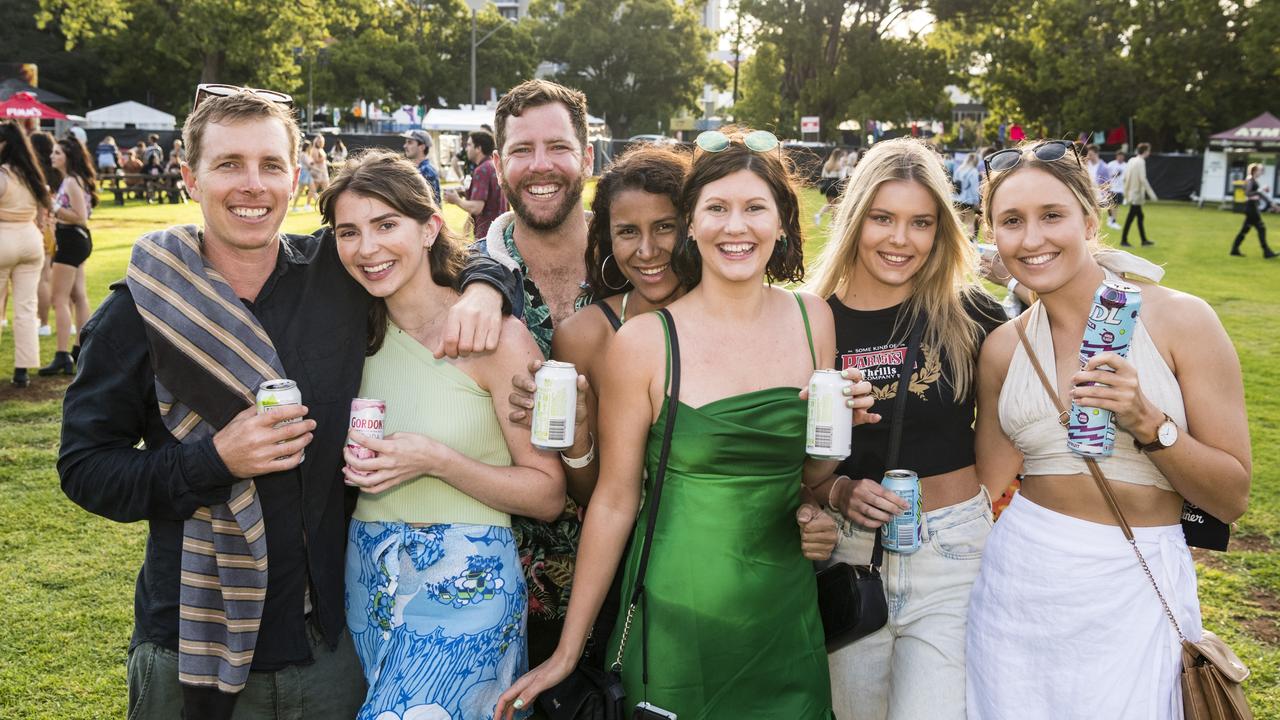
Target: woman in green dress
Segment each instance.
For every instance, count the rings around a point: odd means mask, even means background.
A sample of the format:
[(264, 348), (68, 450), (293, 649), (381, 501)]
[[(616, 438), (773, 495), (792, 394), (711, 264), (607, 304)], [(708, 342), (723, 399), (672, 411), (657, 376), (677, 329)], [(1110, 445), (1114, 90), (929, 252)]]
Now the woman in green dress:
[[(524, 707), (572, 672), (631, 533), (633, 539), (623, 571), (623, 598), (629, 598), (649, 512), (640, 495), (651, 496), (667, 414), (673, 408), (668, 396), (670, 337), (679, 337), (681, 385), (671, 449), (640, 609), (636, 612), (622, 662), (629, 707), (643, 701), (678, 715), (679, 719), (773, 717), (799, 720), (832, 718), (824, 647), (811, 564), (802, 556), (794, 523), (803, 480), (816, 484), (835, 464), (805, 459), (805, 404), (798, 393), (823, 358), (835, 357), (832, 311), (818, 297), (773, 288), (772, 281), (798, 281), (804, 270), (797, 195), (772, 134), (760, 133), (704, 133), (680, 198), (680, 222), (687, 232), (672, 260), (688, 293), (668, 306), (672, 323), (654, 312), (631, 319), (610, 342), (600, 376), (601, 473), (584, 525), (573, 594), (559, 647), (549, 660), (516, 682), (498, 702), (497, 718)], [(871, 403), (867, 383), (851, 386), (860, 412)], [(621, 617), (610, 646), (615, 652), (624, 623)]]

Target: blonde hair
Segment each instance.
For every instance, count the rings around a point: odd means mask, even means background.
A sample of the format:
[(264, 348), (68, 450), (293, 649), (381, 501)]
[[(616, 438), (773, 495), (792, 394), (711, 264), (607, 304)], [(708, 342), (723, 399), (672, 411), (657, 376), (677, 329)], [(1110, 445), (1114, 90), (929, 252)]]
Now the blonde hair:
[(945, 351), (947, 377), (957, 397), (967, 397), (971, 390), (979, 345), (979, 326), (966, 309), (966, 299), (984, 291), (976, 281), (974, 253), (950, 200), (952, 187), (938, 154), (926, 144), (913, 138), (901, 138), (874, 144), (859, 161), (849, 179), (836, 213), (828, 242), (816, 263), (808, 289), (823, 298), (844, 291), (851, 280), (853, 267), (859, 251), (861, 229), (880, 187), (890, 181), (914, 181), (931, 193), (937, 207), (937, 225), (932, 249), (912, 281), (912, 295), (899, 311), (893, 334), (905, 337), (916, 317), (923, 316), (925, 323), (923, 342)]
[(230, 95), (210, 97), (202, 102), (188, 115), (182, 130), (182, 136), (186, 150), (186, 163), (193, 170), (197, 169), (203, 152), (203, 134), (208, 124), (230, 124), (259, 119), (276, 119), (282, 124), (289, 139), (288, 157), (292, 166), (298, 166), (298, 140), (300, 132), (291, 107), (265, 99), (255, 93), (244, 91)]

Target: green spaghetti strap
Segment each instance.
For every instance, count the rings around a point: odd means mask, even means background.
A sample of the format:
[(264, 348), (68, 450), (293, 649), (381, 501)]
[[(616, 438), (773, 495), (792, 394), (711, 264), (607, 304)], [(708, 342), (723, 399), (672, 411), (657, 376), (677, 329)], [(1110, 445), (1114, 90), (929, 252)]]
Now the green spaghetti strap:
[(806, 308), (803, 300), (798, 293), (793, 291), (793, 295), (799, 305), (804, 325), (809, 348), (814, 369), (817, 369), (816, 357), (810, 323)]
[(664, 383), (664, 394), (668, 393), (671, 376), (671, 350), (670, 331), (667, 318), (664, 313), (658, 313), (661, 320), (664, 332), (664, 340), (666, 356)]

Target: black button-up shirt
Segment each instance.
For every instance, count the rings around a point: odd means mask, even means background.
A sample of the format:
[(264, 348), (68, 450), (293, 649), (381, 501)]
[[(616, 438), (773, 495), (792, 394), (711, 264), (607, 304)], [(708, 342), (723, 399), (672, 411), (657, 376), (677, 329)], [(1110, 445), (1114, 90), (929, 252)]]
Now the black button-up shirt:
[[(244, 302), (271, 338), (287, 376), (297, 381), (310, 417), (318, 423), (304, 462), (296, 469), (255, 478), (263, 509), (270, 566), (267, 591), (253, 665), (254, 670), (271, 670), (311, 660), (304, 615), (304, 594), (310, 581), (313, 616), (331, 647), (336, 644), (344, 623), (343, 576), (346, 526), (355, 498), (341, 480), (342, 455), (351, 398), (358, 396), (366, 343), (369, 297), (341, 266), (332, 236), (321, 231), (312, 236), (285, 236), (273, 271), (253, 302)], [(149, 521), (145, 559), (136, 584), (133, 646), (146, 641), (177, 650), (180, 564), (183, 523), (199, 507), (226, 501), (235, 481), (208, 438), (196, 443), (180, 444), (161, 422), (144, 324), (126, 287), (120, 282), (81, 331), (79, 372), (64, 399), (62, 439), (58, 468), (64, 493), (88, 511), (120, 522)], [(473, 257), (464, 274), (464, 282), (480, 280), (499, 287), (509, 307), (517, 289), (510, 273), (493, 260)]]

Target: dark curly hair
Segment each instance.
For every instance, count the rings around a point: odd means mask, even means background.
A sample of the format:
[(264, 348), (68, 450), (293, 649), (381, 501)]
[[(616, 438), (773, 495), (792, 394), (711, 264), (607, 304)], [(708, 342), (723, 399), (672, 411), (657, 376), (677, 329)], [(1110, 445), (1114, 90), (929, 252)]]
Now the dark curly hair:
[[(804, 276), (803, 253), (803, 238), (797, 189), (800, 185), (791, 163), (778, 149), (762, 152), (753, 151), (743, 144), (742, 138), (752, 131), (748, 128), (729, 128), (720, 130), (731, 138), (730, 144), (721, 152), (696, 151), (677, 206), (681, 224), (686, 230), (692, 226), (694, 210), (703, 187), (741, 170), (748, 170), (762, 179), (771, 190), (778, 210), (786, 243), (777, 243), (766, 267), (766, 281), (800, 282)], [(702, 260), (692, 237), (686, 237), (685, 241), (679, 243), (672, 259), (672, 267), (684, 288), (693, 288), (701, 281)]]
[[(688, 153), (666, 147), (645, 144), (629, 149), (598, 180), (591, 207), (592, 217), (589, 225), (585, 258), (587, 273), (587, 286), (583, 294), (596, 300), (632, 289), (632, 284), (623, 276), (623, 285), (615, 289), (604, 279), (604, 262), (613, 252), (611, 229), (611, 204), (622, 191), (635, 190), (668, 197), (674, 206), (678, 208), (680, 194), (690, 163)], [(680, 228), (676, 248), (680, 246), (685, 232)]]

